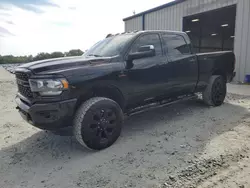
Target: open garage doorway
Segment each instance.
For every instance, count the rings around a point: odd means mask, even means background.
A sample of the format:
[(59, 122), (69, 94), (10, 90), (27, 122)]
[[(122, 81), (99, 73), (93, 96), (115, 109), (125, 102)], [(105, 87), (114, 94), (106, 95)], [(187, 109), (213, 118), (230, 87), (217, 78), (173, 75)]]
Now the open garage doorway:
[(192, 41), (195, 52), (207, 52), (222, 51), (233, 50), (234, 46), (235, 31), (236, 9), (236, 5), (218, 9), (202, 13), (195, 15), (188, 16), (183, 18), (183, 31), (187, 33)]

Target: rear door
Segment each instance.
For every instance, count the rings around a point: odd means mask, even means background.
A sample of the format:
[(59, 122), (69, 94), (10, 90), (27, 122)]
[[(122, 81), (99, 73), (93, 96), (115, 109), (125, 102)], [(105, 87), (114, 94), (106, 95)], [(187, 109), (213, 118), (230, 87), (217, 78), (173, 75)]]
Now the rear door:
[(172, 92), (180, 94), (184, 94), (189, 93), (194, 91), (197, 83), (198, 77), (198, 64), (196, 55), (191, 52), (190, 44), (187, 43), (183, 36), (176, 34), (167, 34), (167, 33), (162, 35), (162, 38), (164, 42), (164, 50), (165, 50), (171, 65), (172, 72), (169, 79), (169, 83), (171, 83), (172, 87)]

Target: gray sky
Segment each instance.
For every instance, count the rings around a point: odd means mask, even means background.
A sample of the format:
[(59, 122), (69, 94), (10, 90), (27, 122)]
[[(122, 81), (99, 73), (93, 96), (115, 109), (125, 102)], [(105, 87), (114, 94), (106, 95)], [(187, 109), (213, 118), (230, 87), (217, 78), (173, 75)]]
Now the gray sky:
[(172, 0), (88, 0), (0, 0), (0, 55), (12, 54), (15, 55), (35, 55), (39, 52), (68, 51), (68, 50), (78, 48), (82, 50), (85, 50), (98, 41), (102, 39), (109, 33), (116, 33), (124, 31), (124, 25), (123, 18), (132, 15), (134, 10), (138, 13), (145, 10), (170, 2)]

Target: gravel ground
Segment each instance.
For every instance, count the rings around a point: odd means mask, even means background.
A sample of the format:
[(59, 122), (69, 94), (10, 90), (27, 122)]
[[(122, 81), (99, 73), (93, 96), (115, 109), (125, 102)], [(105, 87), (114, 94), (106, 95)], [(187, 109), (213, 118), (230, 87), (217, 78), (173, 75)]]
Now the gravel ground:
[(250, 187), (249, 177), (250, 173), (249, 159), (250, 153), (250, 121), (249, 117), (250, 97), (236, 94), (228, 94), (225, 104), (218, 108), (207, 107), (200, 100), (189, 101), (139, 114), (126, 119), (121, 136), (115, 144), (106, 150), (95, 152), (82, 148), (72, 136), (56, 136), (48, 132), (42, 131), (31, 126), (22, 120), (15, 108), (14, 98), (16, 91), (14, 77), (0, 67), (0, 178), (0, 187), (9, 188), (17, 187), (40, 188), (58, 188), (80, 187), (89, 188), (104, 187), (108, 188), (125, 187), (141, 187), (145, 188), (168, 187), (198, 187), (202, 188), (215, 187)]

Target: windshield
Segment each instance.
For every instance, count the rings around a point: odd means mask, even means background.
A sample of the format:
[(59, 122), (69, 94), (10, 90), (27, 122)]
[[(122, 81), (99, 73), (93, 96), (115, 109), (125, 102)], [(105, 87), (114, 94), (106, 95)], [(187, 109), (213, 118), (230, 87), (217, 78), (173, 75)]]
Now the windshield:
[(123, 50), (125, 46), (134, 35), (132, 34), (125, 34), (123, 35), (119, 35), (107, 38), (101, 41), (100, 41), (90, 48), (84, 55), (85, 56), (105, 57), (109, 57), (119, 55)]

